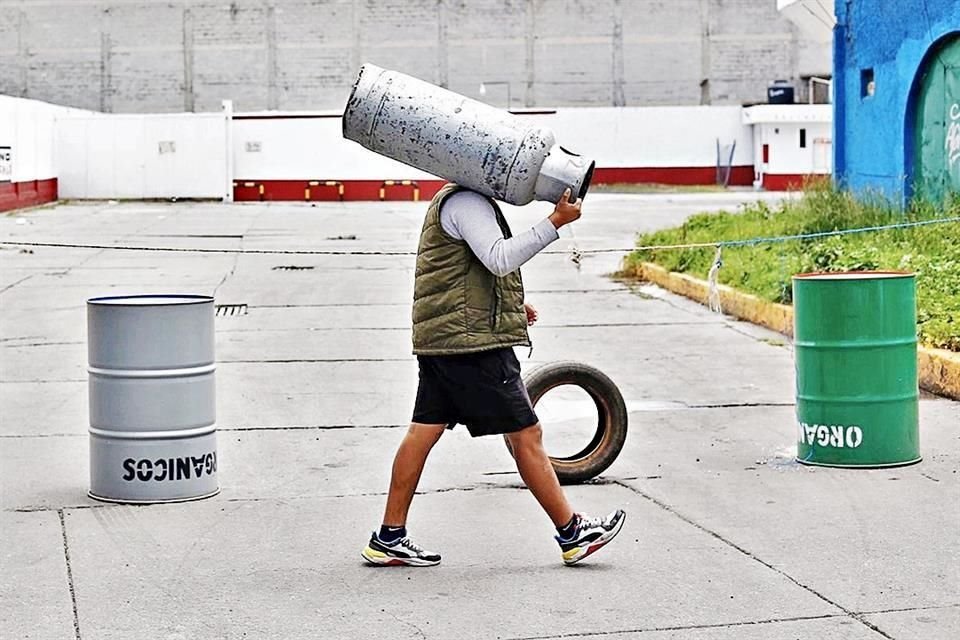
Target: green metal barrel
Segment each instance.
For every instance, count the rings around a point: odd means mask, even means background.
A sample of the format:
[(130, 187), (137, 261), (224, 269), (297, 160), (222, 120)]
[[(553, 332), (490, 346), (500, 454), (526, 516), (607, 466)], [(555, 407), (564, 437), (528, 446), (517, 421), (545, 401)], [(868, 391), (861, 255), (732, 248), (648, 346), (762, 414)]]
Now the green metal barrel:
[(903, 465), (919, 462), (916, 308), (915, 279), (913, 274), (894, 272), (804, 273), (793, 278), (798, 436), (798, 461), (805, 464), (844, 467), (874, 467)]

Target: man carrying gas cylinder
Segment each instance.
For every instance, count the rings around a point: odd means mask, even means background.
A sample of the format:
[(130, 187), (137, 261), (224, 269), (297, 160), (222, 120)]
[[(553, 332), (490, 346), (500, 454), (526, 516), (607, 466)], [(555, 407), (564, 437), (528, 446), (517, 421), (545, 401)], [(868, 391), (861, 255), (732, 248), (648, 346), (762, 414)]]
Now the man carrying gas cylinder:
[[(574, 512), (562, 490), (543, 445), (541, 427), (522, 380), (513, 347), (531, 345), (526, 328), (537, 320), (537, 311), (525, 301), (519, 267), (558, 238), (558, 229), (580, 218), (582, 200), (572, 203), (568, 188), (550, 216), (519, 236), (513, 236), (499, 207), (493, 199), (449, 183), (431, 201), (420, 237), (416, 266), (413, 311), (413, 349), (419, 364), (419, 382), (412, 423), (396, 454), (384, 517), (379, 531), (373, 532), (361, 555), (375, 565), (430, 566), (440, 564), (441, 556), (414, 543), (406, 533), (407, 514), (427, 457), (446, 429), (463, 423), (472, 437), (502, 434), (525, 483), (554, 524), (564, 564), (574, 565), (607, 544), (620, 532), (626, 515), (621, 509), (595, 519)], [(491, 518), (488, 522), (492, 528), (499, 520)]]
[[(623, 526), (625, 515), (620, 509), (604, 517), (591, 518), (572, 511), (542, 444), (541, 427), (521, 377), (513, 347), (530, 345), (527, 327), (537, 321), (537, 311), (525, 301), (519, 267), (558, 238), (558, 229), (580, 218), (582, 198), (589, 186), (594, 163), (559, 146), (552, 131), (460, 95), (403, 74), (367, 64), (362, 67), (345, 108), (342, 121), (344, 137), (376, 152), (451, 181), (431, 201), (421, 232), (416, 264), (413, 311), (413, 350), (419, 362), (419, 385), (411, 424), (395, 456), (385, 512), (380, 530), (373, 532), (361, 555), (375, 565), (438, 565), (441, 555), (424, 549), (408, 538), (406, 527), (408, 511), (428, 455), (446, 429), (462, 423), (472, 436), (503, 435), (521, 476), (554, 525), (564, 564), (574, 565), (612, 541)], [(554, 212), (530, 229), (514, 237), (494, 198), (520, 206), (537, 199), (555, 203)], [(489, 518), (491, 528), (501, 520)]]

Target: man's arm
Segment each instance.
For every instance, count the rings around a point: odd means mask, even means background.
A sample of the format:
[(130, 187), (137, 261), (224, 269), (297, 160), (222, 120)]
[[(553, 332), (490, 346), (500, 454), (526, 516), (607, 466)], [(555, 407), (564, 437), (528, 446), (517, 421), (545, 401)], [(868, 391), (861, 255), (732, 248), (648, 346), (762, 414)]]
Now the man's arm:
[(473, 252), (488, 269), (497, 276), (503, 276), (514, 271), (559, 237), (556, 224), (547, 217), (528, 230), (511, 238), (505, 238), (496, 218), (495, 212), (490, 202), (483, 195), (468, 191), (460, 191), (447, 198), (443, 203), (440, 215), (442, 227), (448, 235), (467, 242)]

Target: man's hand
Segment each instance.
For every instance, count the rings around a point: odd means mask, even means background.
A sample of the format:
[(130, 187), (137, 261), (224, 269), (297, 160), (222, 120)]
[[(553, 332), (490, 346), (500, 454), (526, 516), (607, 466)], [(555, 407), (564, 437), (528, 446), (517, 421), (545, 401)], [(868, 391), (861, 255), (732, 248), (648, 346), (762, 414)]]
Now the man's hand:
[(559, 202), (557, 203), (554, 212), (548, 217), (556, 229), (579, 219), (581, 215), (581, 209), (582, 199), (574, 203), (570, 202), (571, 191), (568, 187), (565, 191)]
[(538, 319), (538, 312), (532, 305), (528, 303), (524, 303), (528, 326), (532, 326)]

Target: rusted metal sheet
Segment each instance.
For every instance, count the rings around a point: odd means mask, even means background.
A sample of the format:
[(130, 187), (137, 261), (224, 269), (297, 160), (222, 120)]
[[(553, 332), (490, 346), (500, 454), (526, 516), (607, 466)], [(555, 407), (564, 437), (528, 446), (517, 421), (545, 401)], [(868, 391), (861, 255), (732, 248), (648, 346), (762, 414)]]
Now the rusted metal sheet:
[(343, 114), (343, 136), (373, 151), (508, 203), (522, 205), (535, 199), (556, 202), (568, 186), (576, 197), (583, 197), (589, 187), (594, 165), (592, 160), (572, 153), (559, 146), (552, 131), (509, 113), (400, 73), (365, 64), (361, 69)]

